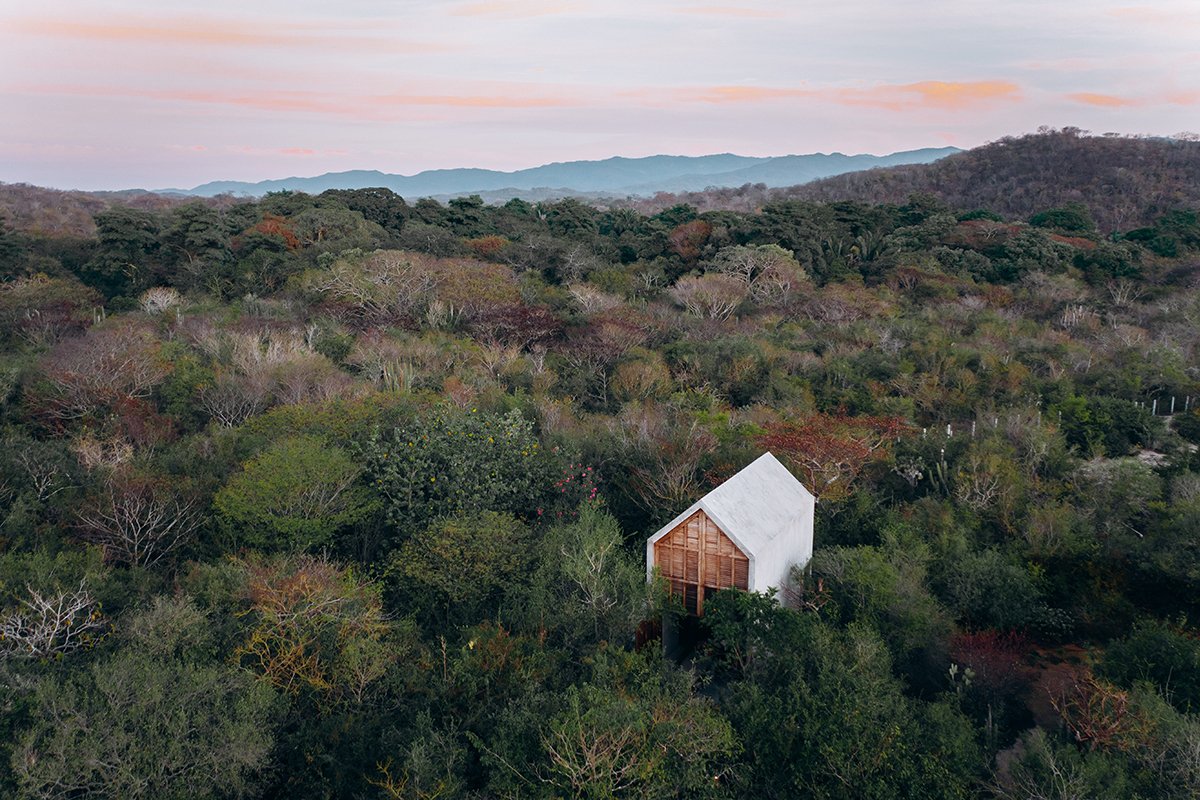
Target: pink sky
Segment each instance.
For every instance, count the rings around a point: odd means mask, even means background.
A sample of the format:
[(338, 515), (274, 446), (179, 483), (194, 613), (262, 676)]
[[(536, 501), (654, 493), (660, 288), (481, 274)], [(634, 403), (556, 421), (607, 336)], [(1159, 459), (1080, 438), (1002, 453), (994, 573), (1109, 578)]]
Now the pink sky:
[(1200, 2), (1161, 0), (1147, 7), (1105, 0), (905, 3), (882, 0), (724, 0), (712, 4), (647, 0), (391, 0), (229, 2), (225, 0), (126, 0), (19, 3), (0, 3), (0, 178), (72, 189), (186, 186), (217, 179), (257, 180), (353, 168), (412, 174), (423, 169), (464, 166), (516, 169), (554, 161), (654, 154), (879, 152), (952, 144), (965, 147), (1046, 125), (1072, 125), (1098, 132), (1171, 134), (1200, 128)]

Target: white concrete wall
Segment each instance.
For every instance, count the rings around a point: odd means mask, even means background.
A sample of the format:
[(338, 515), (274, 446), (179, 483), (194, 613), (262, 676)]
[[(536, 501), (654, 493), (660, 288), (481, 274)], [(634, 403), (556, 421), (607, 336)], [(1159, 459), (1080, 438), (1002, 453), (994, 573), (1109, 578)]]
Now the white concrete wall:
[(801, 510), (787, 531), (775, 537), (763, 551), (752, 555), (750, 590), (764, 593), (771, 587), (782, 590), (789, 581), (793, 567), (806, 565), (811, 558), (813, 549), (815, 503), (810, 499)]

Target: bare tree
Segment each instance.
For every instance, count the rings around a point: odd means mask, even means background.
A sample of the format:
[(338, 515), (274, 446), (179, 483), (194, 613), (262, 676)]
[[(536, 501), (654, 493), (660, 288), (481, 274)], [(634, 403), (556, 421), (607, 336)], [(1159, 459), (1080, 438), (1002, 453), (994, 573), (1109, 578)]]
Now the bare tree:
[(342, 372), (327, 358), (314, 352), (276, 367), (273, 371), (276, 398), (280, 403), (293, 404), (309, 400), (326, 401), (345, 396), (356, 390), (352, 380)]
[(127, 325), (94, 329), (83, 337), (65, 341), (55, 348), (44, 361), (42, 371), (48, 388), (39, 405), (39, 412), (53, 419), (65, 421), (83, 418), (105, 406), (123, 401), (145, 399), (167, 374), (167, 366), (159, 357), (159, 344), (150, 331), (140, 325)]
[(100, 497), (78, 514), (82, 537), (101, 548), (107, 560), (139, 566), (150, 566), (160, 561), (188, 540), (202, 521), (195, 498), (179, 494), (156, 482), (140, 478), (117, 475), (111, 478)]
[(997, 501), (997, 496), (1002, 490), (1001, 480), (996, 474), (988, 470), (982, 459), (973, 456), (967, 467), (960, 470), (955, 479), (955, 495), (959, 502), (977, 512), (989, 507)]
[(244, 376), (240, 376), (231, 372), (218, 373), (215, 382), (204, 386), (199, 393), (199, 406), (222, 426), (232, 428), (242, 424), (245, 420), (266, 408), (270, 399), (270, 388), (263, 376), (257, 374)]
[(379, 251), (360, 263), (345, 260), (339, 261), (317, 282), (314, 288), (347, 310), (347, 315), (367, 324), (393, 322), (416, 311), (420, 305), (428, 300), (436, 285), (436, 278), (428, 263), (414, 254), (395, 251)]
[(17, 443), (10, 439), (4, 444), (13, 450), (15, 461), (25, 473), (39, 502), (44, 502), (56, 494), (72, 487), (65, 462), (45, 444), (38, 442), (30, 443), (30, 446), (15, 446)]
[(695, 316), (712, 319), (727, 319), (733, 315), (746, 298), (748, 290), (745, 284), (735, 277), (719, 274), (708, 274), (701, 276), (687, 276), (681, 279), (671, 288), (670, 293), (674, 300)]
[(72, 449), (81, 465), (90, 470), (101, 468), (115, 468), (130, 461), (134, 455), (134, 447), (132, 443), (124, 439), (116, 437), (104, 439), (84, 433), (73, 442)]
[(729, 246), (717, 253), (709, 267), (710, 271), (731, 277), (743, 284), (754, 302), (766, 305), (784, 305), (790, 300), (794, 289), (808, 280), (803, 268), (795, 259), (793, 253), (777, 245)]
[(152, 287), (141, 294), (139, 298), (139, 305), (144, 312), (153, 315), (159, 315), (171, 310), (180, 305), (182, 299), (178, 291), (169, 287)]
[(96, 641), (108, 625), (101, 616), (98, 604), (82, 580), (77, 589), (70, 591), (58, 591), (44, 594), (27, 585), (28, 598), (21, 601), (20, 607), (0, 618), (0, 654), (11, 657), (41, 658), (67, 653)]
[(621, 420), (623, 437), (628, 445), (643, 451), (642, 464), (632, 468), (633, 487), (645, 507), (655, 509), (664, 506), (671, 508), (686, 506), (700, 494), (705, 482), (700, 467), (704, 459), (715, 451), (717, 442), (713, 435), (693, 421), (689, 424), (656, 410), (652, 409), (636, 415), (627, 415)]
[(552, 771), (549, 777), (540, 777), (542, 781), (552, 784), (577, 796), (585, 796), (591, 788), (598, 786), (609, 787), (615, 796), (636, 786), (646, 770), (643, 760), (649, 732), (636, 724), (614, 725), (598, 724), (582, 709), (578, 698), (573, 698), (569, 716), (542, 736), (541, 743), (549, 757)]
[(584, 283), (575, 283), (567, 287), (569, 293), (585, 314), (589, 314), (609, 310), (617, 306), (622, 302), (619, 297), (603, 291), (590, 284)]
[(1145, 292), (1145, 288), (1127, 279), (1120, 279), (1109, 282), (1106, 286), (1109, 295), (1115, 305), (1119, 307), (1124, 307), (1132, 304), (1142, 297)]

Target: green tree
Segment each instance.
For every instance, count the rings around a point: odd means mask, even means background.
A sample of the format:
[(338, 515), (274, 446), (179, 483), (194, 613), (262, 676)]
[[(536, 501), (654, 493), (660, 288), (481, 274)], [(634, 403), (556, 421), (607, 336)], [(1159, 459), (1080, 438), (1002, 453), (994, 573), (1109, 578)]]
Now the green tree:
[(391, 234), (399, 233), (409, 213), (409, 208), (405, 200), (390, 189), (378, 187), (355, 189), (330, 189), (321, 194), (321, 198), (331, 198), (339, 201), (351, 210), (360, 213), (367, 221), (376, 223)]
[(1111, 457), (1127, 455), (1132, 449), (1149, 443), (1157, 425), (1149, 411), (1127, 400), (1104, 396), (1083, 397), (1071, 395), (1049, 409), (1060, 413), (1062, 431), (1068, 443), (1079, 450), (1084, 456), (1102, 453)]
[(306, 436), (283, 439), (246, 463), (214, 497), (214, 507), (231, 541), (267, 550), (308, 550), (329, 544), (337, 532), (363, 521), (373, 510), (372, 501), (364, 489), (356, 485), (362, 470), (347, 452), (317, 437)]
[(4, 215), (0, 213), (0, 278), (7, 280), (18, 275), (28, 253), (26, 238), (10, 228)]
[(96, 253), (83, 269), (84, 280), (110, 297), (119, 295), (133, 297), (152, 284), (157, 270), (161, 220), (150, 212), (124, 207), (115, 207), (95, 214), (95, 221), (99, 246)]
[(925, 549), (910, 543), (906, 546), (874, 547), (836, 547), (817, 550), (811, 568), (812, 580), (821, 582), (836, 605), (831, 608), (847, 624), (856, 621), (872, 625), (887, 643), (894, 659), (910, 674), (921, 675), (930, 672), (929, 659), (950, 633), (950, 617), (928, 588), (926, 573), (928, 554)]
[(1023, 737), (1018, 757), (1013, 761), (1008, 774), (998, 781), (996, 795), (1004, 800), (1026, 800), (1033, 797), (1043, 797), (1049, 800), (1071, 800), (1075, 798), (1088, 798), (1092, 800), (1122, 800), (1139, 795), (1133, 793), (1125, 765), (1105, 752), (1082, 752), (1071, 744), (1060, 741), (1039, 727)]
[[(519, 768), (500, 750), (495, 736), (475, 737), (486, 761), (494, 765), (497, 793), (549, 798), (565, 797), (595, 800), (635, 797), (656, 800), (728, 797), (732, 761), (739, 747), (729, 724), (708, 700), (695, 694), (693, 675), (667, 665), (655, 654), (608, 650), (597, 654), (585, 683), (567, 687), (550, 717), (536, 721), (536, 729), (530, 732), (539, 746)], [(508, 779), (515, 768), (520, 780), (514, 787)]]
[(997, 549), (991, 548), (977, 552), (959, 555), (951, 560), (946, 569), (944, 594), (948, 605), (955, 611), (959, 619), (971, 626), (1009, 630), (1023, 627), (1033, 622), (1041, 606), (1039, 591), (1028, 569)]
[(1030, 219), (1030, 224), (1035, 227), (1046, 228), (1072, 234), (1085, 234), (1096, 233), (1096, 224), (1086, 206), (1079, 204), (1073, 204), (1063, 207), (1051, 209), (1033, 215)]
[(229, 233), (221, 214), (211, 206), (200, 202), (190, 202), (172, 210), (160, 235), (164, 262), (173, 268), (173, 284), (189, 287), (217, 288), (233, 258)]

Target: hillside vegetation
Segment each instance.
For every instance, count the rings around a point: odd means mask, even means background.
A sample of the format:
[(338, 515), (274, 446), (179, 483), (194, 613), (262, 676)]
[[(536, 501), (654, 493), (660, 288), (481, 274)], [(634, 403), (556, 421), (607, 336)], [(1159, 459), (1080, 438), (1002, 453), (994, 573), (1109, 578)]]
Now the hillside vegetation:
[[(1200, 219), (1184, 187), (1124, 194), (1138, 209), (1117, 222), (1110, 206), (1029, 186), (1023, 203), (946, 202), (926, 192), (875, 203), (772, 198), (753, 211), (595, 208), (574, 200), (489, 206), (477, 198), (409, 203), (386, 189), (269, 194), (260, 201), (95, 207), (90, 221), (3, 229), (0, 252), (0, 794), (24, 798), (561, 798), (1194, 798), (1200, 791), (1200, 546)], [(662, 657), (651, 622), (682, 615), (680, 601), (644, 579), (644, 537), (769, 447), (819, 497), (815, 557), (782, 598), (725, 591), (705, 603), (704, 640), (683, 664)], [(1194, 148), (1053, 134), (994, 145), (997, 187), (1016, 179), (1007, 154), (1026, 147)], [(980, 175), (967, 153), (937, 174)], [(1151, 164), (1129, 186), (1148, 186), (1166, 173)]]
[(789, 199), (826, 202), (903, 203), (911, 194), (929, 194), (958, 210), (985, 209), (1011, 218), (1024, 219), (1045, 209), (1073, 204), (1083, 204), (1104, 234), (1144, 226), (1171, 208), (1200, 208), (1200, 142), (1190, 136), (1172, 139), (1111, 135), (1093, 136), (1072, 127), (1003, 139), (926, 164), (872, 169), (819, 180), (786, 189), (770, 189), (764, 185), (665, 196), (630, 204), (646, 212), (684, 201), (702, 209), (752, 210), (767, 202)]

